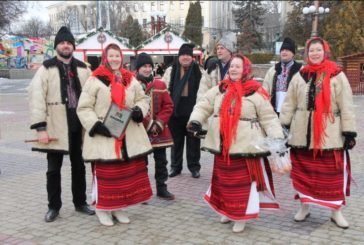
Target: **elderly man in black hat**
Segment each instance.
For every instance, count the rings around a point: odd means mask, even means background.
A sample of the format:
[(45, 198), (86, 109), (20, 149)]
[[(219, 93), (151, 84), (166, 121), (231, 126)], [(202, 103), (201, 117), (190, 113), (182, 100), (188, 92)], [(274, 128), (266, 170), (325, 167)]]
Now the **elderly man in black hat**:
[(292, 78), (301, 68), (302, 64), (295, 61), (294, 57), (296, 50), (295, 43), (290, 37), (286, 37), (283, 41), (280, 51), (280, 62), (274, 66), (269, 69), (264, 79), (263, 83), (263, 87), (268, 91), (271, 96), (271, 102), (273, 107), (277, 114), (279, 114), (284, 100), (286, 95), (289, 84)]
[(86, 202), (86, 190), (85, 167), (82, 155), (81, 147), (82, 141), (82, 127), (76, 112), (79, 97), (81, 92), (81, 88), (91, 74), (85, 63), (84, 63), (72, 57), (75, 46), (75, 40), (72, 34), (67, 27), (61, 27), (55, 38), (54, 45), (57, 54), (54, 58), (44, 61), (42, 66), (37, 71), (31, 82), (28, 90), (29, 94), (31, 125), (30, 128), (35, 130), (37, 140), (31, 150), (47, 153), (48, 166), (47, 175), (48, 210), (45, 216), (45, 222), (53, 222), (58, 216), (62, 205), (61, 196), (61, 169), (64, 155), (69, 154), (71, 163), (72, 186), (73, 202), (76, 211), (86, 214), (91, 215), (95, 214), (94, 210), (91, 210)]
[(166, 70), (162, 80), (168, 84), (168, 88), (174, 104), (174, 110), (169, 122), (169, 127), (171, 131), (174, 143), (174, 145), (171, 150), (171, 171), (169, 177), (174, 177), (181, 174), (182, 170), (183, 160), (184, 142), (186, 138), (186, 148), (187, 166), (191, 173), (193, 178), (200, 178), (200, 139), (188, 134), (186, 128), (190, 115), (196, 102), (198, 89), (203, 70), (193, 59), (193, 44), (185, 43), (180, 47), (178, 55), (178, 60), (170, 67)]

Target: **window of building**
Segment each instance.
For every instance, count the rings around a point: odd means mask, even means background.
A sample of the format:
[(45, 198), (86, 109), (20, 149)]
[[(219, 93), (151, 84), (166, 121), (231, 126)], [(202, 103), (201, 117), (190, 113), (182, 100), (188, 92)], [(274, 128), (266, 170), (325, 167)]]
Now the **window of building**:
[(143, 22), (143, 28), (146, 28), (147, 24), (147, 20), (148, 19), (144, 18), (142, 24)]
[(179, 26), (180, 24), (180, 26), (184, 26), (185, 24), (185, 18), (181, 17), (180, 20)]
[(156, 11), (156, 3), (155, 2), (151, 2), (151, 11)]
[(180, 10), (183, 10), (184, 8), (184, 1), (180, 1)]
[(164, 11), (164, 3), (162, 2), (160, 2), (160, 11)]
[(139, 7), (138, 9), (138, 4), (134, 4), (134, 8), (135, 12), (139, 12), (138, 11)]

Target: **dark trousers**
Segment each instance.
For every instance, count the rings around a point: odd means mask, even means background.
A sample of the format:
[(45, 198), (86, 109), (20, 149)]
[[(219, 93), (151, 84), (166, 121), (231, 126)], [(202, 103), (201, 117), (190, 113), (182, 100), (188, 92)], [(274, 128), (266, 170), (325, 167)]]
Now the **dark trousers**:
[(172, 136), (175, 145), (171, 149), (171, 169), (178, 171), (182, 171), (183, 165), (183, 155), (185, 139), (186, 139), (186, 147), (187, 167), (191, 172), (195, 171), (199, 171), (201, 167), (200, 162), (200, 139), (189, 135), (187, 133), (186, 127), (189, 117), (171, 117), (169, 122), (169, 126)]
[(163, 189), (167, 188), (167, 185), (164, 183), (167, 181), (168, 177), (168, 173), (167, 166), (168, 162), (166, 156), (166, 148), (155, 148), (153, 151), (153, 155), (155, 163), (155, 176), (157, 191)]
[[(168, 173), (167, 166), (168, 162), (166, 158), (166, 148), (154, 148), (153, 151), (153, 156), (155, 163), (155, 176), (157, 191), (160, 190), (168, 188), (166, 187), (168, 186), (164, 183), (167, 181), (168, 177)], [(148, 163), (148, 156), (146, 156), (145, 158), (147, 165)]]
[[(70, 142), (70, 152), (69, 150), (71, 165), (72, 187), (73, 202), (75, 206), (80, 206), (86, 204), (86, 186), (85, 167), (84, 162), (82, 157), (81, 144), (81, 131), (76, 133), (71, 133), (69, 138)], [(61, 194), (61, 170), (63, 159), (64, 153), (47, 153), (48, 169), (46, 174), (47, 178), (48, 208), (58, 210), (62, 207)]]

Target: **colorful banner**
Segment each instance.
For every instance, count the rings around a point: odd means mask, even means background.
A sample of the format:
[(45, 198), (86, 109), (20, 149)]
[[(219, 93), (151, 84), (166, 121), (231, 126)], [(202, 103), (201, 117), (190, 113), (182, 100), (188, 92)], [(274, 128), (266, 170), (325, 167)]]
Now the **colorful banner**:
[(0, 42), (0, 69), (37, 69), (43, 62), (43, 61), (51, 58), (55, 55), (55, 51), (53, 48), (53, 41), (50, 41), (43, 38), (30, 38), (15, 36), (5, 36)]

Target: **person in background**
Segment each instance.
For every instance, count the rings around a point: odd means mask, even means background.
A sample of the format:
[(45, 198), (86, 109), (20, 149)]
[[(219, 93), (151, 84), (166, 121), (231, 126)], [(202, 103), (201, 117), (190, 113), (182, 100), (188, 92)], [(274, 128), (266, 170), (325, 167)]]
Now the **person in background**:
[(207, 202), (221, 217), (220, 223), (227, 223), (234, 220), (233, 232), (242, 232), (245, 227), (246, 221), (258, 217), (260, 208), (269, 208), (276, 209), (280, 207), (275, 200), (272, 173), (266, 157), (271, 153), (256, 147), (267, 135), (277, 141), (283, 141), (283, 131), (277, 116), (270, 103), (268, 94), (259, 82), (252, 79), (251, 61), (238, 53), (232, 57), (227, 78), (223, 80), (216, 86), (207, 91), (206, 95), (195, 105), (187, 127), (189, 132), (194, 135), (202, 135), (202, 123), (211, 116), (211, 120), (204, 143), (203, 149), (214, 154), (214, 164), (211, 184), (204, 198)]
[(232, 54), (236, 51), (235, 46), (235, 42), (227, 37), (222, 37), (216, 45), (216, 52), (218, 60), (216, 65), (210, 67), (207, 71), (203, 73), (200, 83), (199, 89), (197, 95), (197, 101), (200, 100), (209, 89), (217, 85), (219, 81), (224, 80), (227, 76), (227, 72), (229, 69), (230, 63), (232, 56)]
[(30, 128), (36, 130), (38, 140), (32, 148), (33, 151), (38, 151), (47, 153), (48, 168), (47, 169), (47, 180), (48, 210), (45, 216), (45, 222), (52, 222), (59, 216), (59, 212), (62, 206), (61, 193), (61, 169), (64, 156), (69, 154), (71, 165), (71, 172), (73, 201), (76, 211), (90, 215), (96, 214), (94, 210), (90, 209), (86, 201), (86, 187), (85, 166), (82, 157), (82, 126), (76, 113), (76, 109), (81, 91), (81, 88), (90, 75), (90, 71), (85, 64), (73, 57), (73, 52), (75, 48), (75, 40), (72, 34), (64, 25), (58, 32), (55, 38), (54, 47), (57, 54), (54, 58), (44, 61), (42, 66), (38, 69), (30, 84), (28, 89), (29, 95), (31, 124)]
[(167, 69), (162, 79), (166, 83), (173, 101), (174, 105), (173, 113), (168, 124), (172, 134), (174, 145), (171, 150), (171, 171), (169, 177), (174, 177), (181, 174), (183, 165), (183, 159), (184, 143), (186, 138), (186, 144), (187, 166), (191, 173), (193, 178), (200, 178), (200, 139), (187, 135), (186, 126), (191, 113), (196, 102), (197, 94), (203, 70), (193, 59), (193, 44), (186, 43), (181, 45), (176, 63)]
[(150, 104), (150, 111), (144, 119), (144, 125), (148, 133), (149, 138), (153, 147), (153, 155), (155, 163), (155, 178), (156, 182), (157, 196), (162, 199), (171, 200), (175, 198), (173, 194), (168, 191), (166, 182), (168, 178), (166, 148), (173, 146), (173, 140), (168, 127), (168, 122), (173, 110), (173, 103), (166, 86), (164, 82), (158, 79), (155, 79), (152, 74), (153, 68), (153, 62), (151, 56), (145, 53), (140, 53), (136, 60), (136, 77), (139, 81), (147, 95), (149, 95), (151, 99)]
[[(103, 49), (101, 64), (87, 81), (82, 91), (77, 109), (77, 113), (86, 132), (84, 138), (83, 156), (86, 162), (91, 162), (93, 178), (92, 196), (96, 209), (96, 214), (101, 224), (107, 226), (114, 226), (113, 218), (124, 225), (131, 222), (124, 209), (132, 205), (148, 201), (153, 196), (148, 176), (145, 157), (153, 150), (142, 122), (149, 109), (149, 98), (144, 92), (142, 87), (132, 73), (122, 68), (123, 56), (120, 47), (112, 42)], [(103, 122), (112, 103), (120, 109), (131, 109), (131, 118), (124, 133), (116, 137), (112, 137), (110, 131)]]
[(214, 70), (215, 69), (218, 62), (218, 60), (217, 56), (210, 56), (205, 60), (204, 65), (204, 70), (208, 72), (210, 74), (212, 70)]
[(309, 208), (310, 204), (318, 205), (332, 210), (331, 220), (339, 227), (344, 229), (348, 228), (349, 224), (344, 217), (341, 210), (346, 203), (345, 196), (350, 194), (350, 160), (348, 150), (355, 146), (356, 128), (352, 91), (348, 80), (341, 68), (329, 59), (330, 51), (328, 43), (320, 37), (314, 37), (306, 42), (305, 57), (307, 64), (300, 72), (293, 76), (288, 89), (286, 97), (281, 109), (280, 118), (282, 125), (289, 129), (290, 135), (288, 143), (291, 147), (292, 170), (291, 175), (293, 186), (297, 193), (295, 198), (301, 201), (301, 207), (293, 219), (298, 222), (304, 221), (310, 216)]
[(279, 115), (281, 107), (285, 98), (289, 84), (292, 78), (301, 68), (302, 64), (295, 61), (294, 58), (296, 50), (295, 43), (292, 39), (286, 37), (283, 41), (280, 51), (280, 62), (275, 65), (268, 70), (265, 77), (263, 82), (263, 86), (269, 93), (271, 97), (271, 102), (275, 110)]

